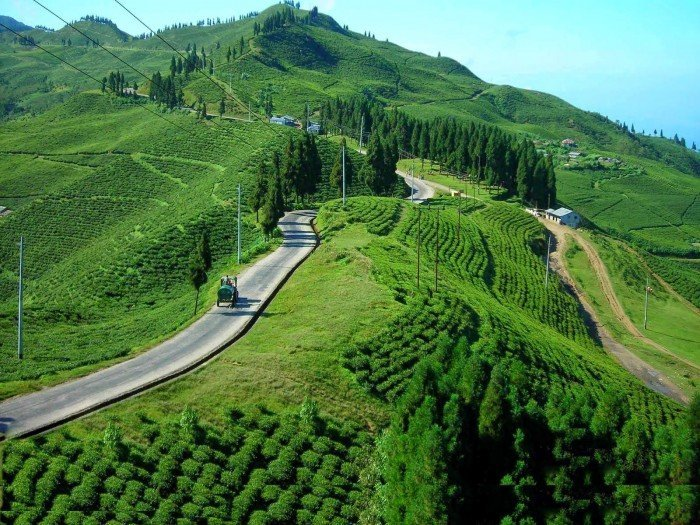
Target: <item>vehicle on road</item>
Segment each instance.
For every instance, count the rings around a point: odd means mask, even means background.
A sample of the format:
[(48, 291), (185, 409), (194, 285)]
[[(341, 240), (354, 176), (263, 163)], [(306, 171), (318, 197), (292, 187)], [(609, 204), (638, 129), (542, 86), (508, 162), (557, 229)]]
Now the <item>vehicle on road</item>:
[(217, 294), (217, 307), (219, 307), (223, 304), (227, 304), (232, 308), (236, 306), (238, 299), (237, 277), (222, 276), (221, 280), (221, 284)]

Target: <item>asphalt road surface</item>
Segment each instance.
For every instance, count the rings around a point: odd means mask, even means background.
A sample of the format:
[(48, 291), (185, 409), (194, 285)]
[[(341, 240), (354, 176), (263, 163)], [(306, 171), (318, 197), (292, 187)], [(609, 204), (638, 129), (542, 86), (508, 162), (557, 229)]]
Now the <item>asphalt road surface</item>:
[(401, 171), (397, 171), (398, 175), (404, 178), (405, 182), (412, 189), (412, 197), (407, 198), (416, 203), (421, 203), (431, 198), (435, 195), (435, 189), (424, 181), (420, 179), (411, 177), (411, 176)]
[(221, 351), (245, 333), (291, 274), (317, 246), (317, 238), (310, 223), (316, 212), (306, 211), (289, 212), (278, 224), (284, 235), (283, 245), (239, 276), (239, 303), (235, 308), (215, 306), (201, 318), (171, 339), (132, 359), (81, 378), (30, 394), (16, 397), (0, 403), (0, 437), (18, 437), (39, 433), (143, 391), (194, 369)]

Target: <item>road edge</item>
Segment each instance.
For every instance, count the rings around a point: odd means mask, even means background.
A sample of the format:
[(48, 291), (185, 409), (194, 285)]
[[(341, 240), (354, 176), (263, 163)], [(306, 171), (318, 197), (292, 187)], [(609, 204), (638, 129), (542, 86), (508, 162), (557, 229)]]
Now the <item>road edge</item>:
[(171, 373), (157, 379), (141, 385), (129, 391), (121, 393), (113, 398), (102, 402), (31, 430), (11, 435), (0, 434), (0, 443), (16, 439), (20, 439), (39, 435), (55, 429), (65, 424), (82, 418), (125, 400), (139, 395), (145, 392), (181, 378), (203, 367), (247, 334), (252, 328), (278, 293), (296, 271), (316, 250), (320, 244), (320, 238), (316, 223), (316, 216), (309, 218), (309, 224), (316, 238), (313, 248), (288, 271), (283, 278), (262, 303), (260, 307), (240, 331), (229, 340), (187, 365)]

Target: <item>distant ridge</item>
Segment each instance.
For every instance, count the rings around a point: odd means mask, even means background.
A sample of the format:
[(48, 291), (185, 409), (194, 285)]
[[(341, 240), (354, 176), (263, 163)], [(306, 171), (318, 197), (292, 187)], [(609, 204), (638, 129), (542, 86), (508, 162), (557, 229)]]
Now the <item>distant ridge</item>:
[[(18, 21), (13, 18), (8, 16), (0, 15), (0, 23), (6, 26), (15, 31), (22, 31), (34, 29), (32, 27)], [(0, 26), (0, 32), (6, 31), (6, 29)]]

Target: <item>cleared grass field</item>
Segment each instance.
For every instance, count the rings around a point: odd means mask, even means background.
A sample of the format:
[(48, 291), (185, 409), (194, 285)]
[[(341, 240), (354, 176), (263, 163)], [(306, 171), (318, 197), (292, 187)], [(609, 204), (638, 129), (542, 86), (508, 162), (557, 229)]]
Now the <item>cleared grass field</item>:
[[(625, 311), (640, 331), (648, 338), (662, 345), (670, 351), (698, 365), (700, 360), (697, 349), (700, 338), (700, 324), (697, 313), (687, 304), (669, 293), (652, 277), (649, 283), (654, 290), (650, 297), (648, 331), (643, 329), (644, 290), (648, 274), (635, 256), (626, 251), (618, 241), (593, 235), (586, 235), (595, 245), (608, 270), (615, 292)], [(585, 253), (571, 238), (570, 246), (566, 254), (567, 265), (573, 277), (589, 299), (605, 326), (616, 339), (644, 360), (667, 375), (690, 397), (696, 392), (700, 384), (700, 374), (698, 370), (638, 340), (623, 326), (612, 310), (602, 290)]]

